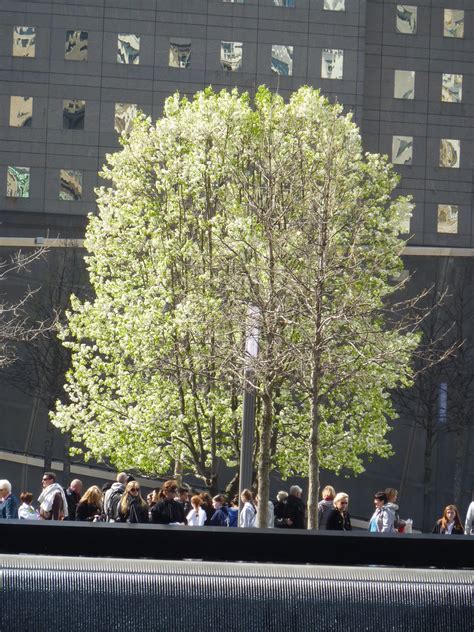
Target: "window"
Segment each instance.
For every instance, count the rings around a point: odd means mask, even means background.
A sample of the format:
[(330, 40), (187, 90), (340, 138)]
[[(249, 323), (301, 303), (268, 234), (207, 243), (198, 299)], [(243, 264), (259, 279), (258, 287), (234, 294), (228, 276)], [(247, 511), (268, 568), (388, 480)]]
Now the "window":
[(392, 143), (392, 163), (402, 165), (411, 165), (413, 156), (413, 137), (403, 136), (393, 136)]
[(437, 208), (437, 233), (445, 233), (456, 234), (458, 231), (458, 215), (459, 207), (455, 205), (439, 204)]
[(14, 57), (26, 57), (35, 58), (36, 28), (27, 26), (15, 26), (13, 29), (13, 48), (12, 52)]
[(464, 36), (464, 10), (452, 9), (444, 9), (444, 26), (443, 33), (444, 37), (463, 38)]
[(191, 40), (183, 38), (170, 38), (169, 45), (169, 66), (177, 68), (187, 68), (190, 66), (191, 58)]
[(243, 48), (243, 42), (229, 42), (221, 41), (221, 50), (220, 65), (223, 70), (232, 71), (236, 71), (240, 70), (242, 66)]
[(343, 50), (333, 49), (322, 49), (321, 72), (321, 77), (328, 79), (343, 79)]
[(32, 123), (33, 105), (33, 97), (11, 96), (10, 99), (10, 112), (9, 125), (13, 127), (30, 127)]
[(124, 64), (130, 64), (139, 65), (140, 37), (133, 34), (119, 34), (118, 39), (117, 62)]
[(396, 10), (396, 28), (397, 32), (407, 34), (415, 34), (417, 30), (417, 7), (415, 6), (400, 4), (398, 4)]
[(394, 79), (394, 98), (401, 99), (413, 100), (415, 95), (415, 72), (413, 71), (395, 70)]
[(442, 74), (442, 92), (441, 99), (443, 102), (458, 103), (462, 102), (462, 93), (463, 75), (457, 74)]
[(74, 201), (80, 201), (82, 197), (82, 172), (77, 170), (72, 170), (60, 169), (60, 184), (59, 197), (61, 200)]
[(450, 139), (440, 139), (440, 157), (439, 166), (447, 168), (459, 168), (460, 164), (460, 140)]
[(131, 131), (134, 118), (137, 114), (137, 104), (117, 103), (115, 105), (115, 112), (114, 127), (115, 131), (119, 134), (123, 132), (128, 133)]
[(73, 61), (86, 61), (88, 52), (88, 32), (80, 30), (73, 31), (69, 30), (66, 31), (65, 50), (65, 59)]
[(7, 197), (20, 198), (29, 198), (30, 180), (30, 167), (8, 166), (7, 175), (7, 191), (6, 193)]
[(323, 5), (324, 10), (337, 11), (345, 11), (345, 0), (324, 0), (324, 7)]
[(221, 0), (225, 3), (236, 3), (243, 4), (244, 2), (244, 0)]
[(295, 0), (273, 0), (274, 4), (274, 5), (284, 7), (290, 8), (294, 8), (295, 6)]
[(279, 75), (292, 76), (293, 64), (293, 46), (276, 45), (272, 45), (271, 60), (271, 71)]
[(85, 109), (86, 101), (74, 99), (63, 100), (63, 129), (84, 129), (85, 115)]

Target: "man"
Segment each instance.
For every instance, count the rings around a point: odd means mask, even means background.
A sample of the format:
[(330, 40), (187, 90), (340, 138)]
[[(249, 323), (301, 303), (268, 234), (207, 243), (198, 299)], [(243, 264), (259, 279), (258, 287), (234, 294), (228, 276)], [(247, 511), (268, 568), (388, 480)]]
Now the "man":
[(56, 475), (51, 472), (44, 472), (42, 479), (43, 490), (38, 499), (40, 506), (40, 518), (44, 520), (63, 520), (68, 517), (68, 507), (64, 490), (56, 481)]
[(117, 474), (116, 481), (112, 485), (109, 490), (106, 491), (104, 499), (104, 511), (107, 521), (112, 522), (116, 521), (119, 503), (124, 492), (126, 484), (127, 484), (128, 476), (124, 471)]
[(18, 519), (18, 515), (19, 501), (12, 493), (11, 483), (7, 480), (0, 480), (0, 519)]
[(293, 485), (290, 489), (290, 492), (286, 504), (286, 519), (288, 528), (297, 529), (306, 529), (306, 508), (305, 504), (302, 500), (302, 488), (297, 485)]
[(64, 520), (74, 521), (76, 514), (76, 509), (81, 497), (82, 491), (82, 481), (78, 479), (74, 479), (70, 484), (70, 485), (65, 491), (65, 495), (68, 508), (68, 517)]

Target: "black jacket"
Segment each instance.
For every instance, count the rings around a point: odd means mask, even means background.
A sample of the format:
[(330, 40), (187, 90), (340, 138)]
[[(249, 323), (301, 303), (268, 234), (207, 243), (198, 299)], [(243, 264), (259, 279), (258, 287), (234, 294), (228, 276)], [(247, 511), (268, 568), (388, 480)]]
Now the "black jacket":
[(174, 500), (162, 499), (157, 502), (151, 511), (151, 518), (153, 523), (161, 524), (180, 523), (185, 523), (186, 521), (182, 504)]
[(341, 515), (340, 511), (334, 508), (329, 512), (328, 517), (326, 523), (326, 530), (330, 530), (347, 531), (352, 530), (350, 519), (350, 514), (348, 513)]
[(299, 529), (305, 529), (306, 525), (305, 521), (306, 509), (305, 503), (299, 498), (293, 495), (289, 495), (286, 502), (286, 519), (291, 522), (291, 524), (288, 522), (288, 528)]
[(73, 521), (76, 519), (76, 512), (77, 506), (80, 500), (80, 495), (70, 488), (66, 488), (65, 491), (65, 495), (68, 508), (68, 517), (64, 518), (64, 520)]
[(128, 503), (125, 511), (122, 510), (122, 506), (121, 501), (118, 506), (117, 518), (117, 522), (141, 523), (145, 523), (149, 522), (148, 511), (148, 507), (144, 506), (140, 503), (138, 498), (132, 498)]

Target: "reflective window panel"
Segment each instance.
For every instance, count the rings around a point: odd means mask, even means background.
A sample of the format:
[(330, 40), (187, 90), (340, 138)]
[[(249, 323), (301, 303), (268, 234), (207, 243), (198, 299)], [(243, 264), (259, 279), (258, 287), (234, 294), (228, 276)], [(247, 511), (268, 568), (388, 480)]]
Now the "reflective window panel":
[(223, 2), (228, 3), (236, 3), (243, 4), (244, 2), (244, 0), (222, 0)]
[(88, 45), (88, 32), (80, 30), (71, 31), (66, 31), (65, 50), (65, 59), (75, 61), (87, 61)]
[(343, 50), (333, 49), (322, 49), (321, 72), (321, 77), (328, 79), (343, 79)]
[(60, 183), (59, 198), (63, 200), (74, 201), (79, 201), (82, 197), (82, 171), (61, 169), (60, 172)]
[(86, 102), (82, 100), (73, 99), (63, 100), (63, 129), (84, 129), (85, 115), (85, 110)]
[(417, 7), (409, 5), (402, 4), (398, 4), (396, 8), (396, 28), (397, 32), (407, 34), (415, 34), (417, 30)]
[(33, 103), (33, 97), (11, 96), (10, 99), (10, 112), (9, 125), (13, 127), (29, 127), (32, 125)]
[(345, 0), (324, 0), (324, 7), (323, 5), (324, 10), (340, 11), (344, 11), (345, 9)]
[(15, 26), (13, 29), (13, 47), (12, 52), (14, 57), (26, 57), (35, 58), (36, 28), (27, 26)]
[(177, 68), (189, 68), (191, 61), (191, 40), (188, 38), (170, 38), (169, 43), (169, 66)]
[(118, 34), (118, 39), (117, 62), (124, 64), (132, 64), (139, 65), (140, 37), (133, 34)]
[(131, 131), (134, 119), (137, 113), (137, 104), (120, 103), (116, 103), (115, 108), (114, 129), (119, 134), (123, 132), (128, 133)]
[(231, 42), (221, 41), (221, 48), (220, 65), (223, 70), (232, 71), (237, 71), (241, 69), (243, 52), (243, 42)]
[(460, 168), (460, 140), (452, 139), (440, 139), (440, 159), (439, 166), (449, 168)]
[(463, 75), (459, 74), (442, 74), (442, 102), (459, 103), (462, 101), (462, 93)]
[(6, 193), (7, 197), (22, 198), (29, 198), (30, 182), (30, 167), (8, 166), (7, 175), (7, 189)]
[(458, 231), (458, 215), (459, 207), (455, 205), (440, 204), (437, 208), (437, 232), (442, 233), (447, 233), (456, 234)]
[(410, 100), (414, 99), (415, 93), (415, 71), (395, 70), (394, 77), (394, 98), (399, 99), (406, 99)]
[(292, 76), (293, 62), (293, 46), (276, 45), (272, 45), (271, 62), (271, 71), (280, 75)]
[(444, 26), (443, 33), (444, 37), (464, 38), (464, 10), (454, 9), (444, 9)]
[(411, 165), (413, 156), (413, 137), (403, 136), (393, 136), (392, 143), (392, 163), (402, 165)]
[(274, 5), (278, 6), (291, 8), (295, 7), (295, 0), (273, 0), (274, 4)]

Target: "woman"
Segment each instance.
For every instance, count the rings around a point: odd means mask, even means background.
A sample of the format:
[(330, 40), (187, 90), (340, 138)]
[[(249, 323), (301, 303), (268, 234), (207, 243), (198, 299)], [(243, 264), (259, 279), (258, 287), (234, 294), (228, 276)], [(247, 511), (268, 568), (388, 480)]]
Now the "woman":
[(202, 503), (201, 498), (197, 495), (191, 497), (191, 503), (192, 509), (188, 513), (186, 517), (187, 525), (190, 526), (204, 526), (207, 517), (206, 512), (202, 509), (201, 505)]
[(216, 526), (225, 527), (229, 526), (229, 518), (228, 509), (225, 503), (227, 501), (223, 495), (217, 495), (213, 497), (213, 503), (214, 513), (212, 517), (210, 522), (210, 526)]
[(329, 515), (333, 510), (335, 506), (334, 501), (336, 494), (334, 487), (327, 485), (322, 491), (322, 500), (318, 504), (318, 527), (320, 530), (326, 528), (327, 518), (328, 520)]
[(134, 480), (127, 483), (125, 489), (118, 506), (118, 511), (117, 522), (140, 523), (147, 523), (149, 519), (148, 516), (148, 507), (140, 492), (140, 485)]
[(464, 530), (460, 518), (458, 508), (454, 505), (449, 505), (445, 507), (442, 518), (437, 521), (431, 533), (449, 535), (464, 535)]
[(287, 519), (287, 505), (288, 493), (285, 491), (279, 491), (276, 496), (277, 500), (274, 507), (275, 527), (280, 528), (288, 528)]
[(20, 495), (20, 500), (21, 504), (18, 510), (18, 515), (19, 519), (34, 520), (39, 520), (39, 514), (37, 510), (32, 506), (33, 494), (30, 492), (22, 492)]
[(241, 494), (241, 501), (243, 505), (240, 515), (239, 522), (239, 527), (246, 528), (251, 528), (256, 527), (256, 510), (255, 506), (253, 502), (253, 496), (251, 491), (247, 489), (244, 489)]
[(399, 507), (397, 503), (398, 495), (398, 490), (391, 488), (385, 489), (385, 493), (387, 497), (387, 502), (386, 506), (388, 510), (392, 512), (393, 516), (393, 524), (394, 530), (402, 532), (404, 531), (405, 523), (402, 519), (401, 521), (398, 513)]
[(178, 488), (177, 482), (173, 480), (169, 480), (164, 483), (160, 489), (158, 501), (151, 511), (152, 522), (158, 524), (185, 524), (185, 516), (182, 504), (176, 500), (177, 496)]
[(94, 485), (88, 488), (81, 498), (76, 508), (75, 521), (87, 521), (92, 522), (101, 520), (103, 512), (103, 495), (99, 487)]
[(327, 517), (325, 525), (326, 530), (348, 531), (352, 530), (350, 519), (350, 515), (348, 511), (349, 495), (343, 492), (339, 492), (335, 497), (333, 501), (333, 509), (329, 511)]
[(369, 527), (369, 532), (389, 533), (394, 531), (394, 514), (386, 507), (388, 500), (387, 495), (383, 492), (379, 491), (374, 496), (374, 500), (375, 510), (370, 520)]
[(214, 509), (212, 499), (208, 493), (204, 492), (199, 495), (201, 499), (201, 506), (206, 513), (206, 517), (205, 526), (209, 526), (213, 515), (214, 515)]

